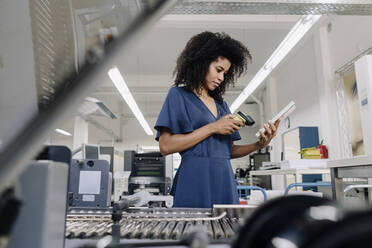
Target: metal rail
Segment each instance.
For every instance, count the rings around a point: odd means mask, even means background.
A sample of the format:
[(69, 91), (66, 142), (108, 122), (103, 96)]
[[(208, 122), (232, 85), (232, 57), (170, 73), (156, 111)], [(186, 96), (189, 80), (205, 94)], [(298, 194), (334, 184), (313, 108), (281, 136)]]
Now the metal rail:
[(239, 190), (257, 190), (261, 191), (264, 197), (264, 200), (267, 200), (267, 195), (266, 191), (262, 188), (257, 186), (252, 186), (238, 185), (237, 188)]
[(313, 183), (293, 183), (288, 186), (285, 191), (285, 195), (287, 195), (290, 189), (294, 187), (306, 187), (311, 186), (309, 187), (316, 186), (332, 186), (331, 182), (317, 182)]
[(346, 187), (345, 187), (344, 191), (344, 195), (346, 195), (348, 191), (353, 190), (351, 189), (364, 188), (372, 188), (372, 185), (370, 184), (357, 184), (353, 185), (349, 185)]
[[(225, 212), (224, 212), (219, 215), (214, 217), (176, 217), (178, 216), (172, 217), (161, 217), (157, 216), (137, 217), (123, 216), (123, 220), (151, 220), (172, 221), (204, 221), (219, 220), (225, 217), (227, 213)], [(73, 215), (74, 216), (69, 216), (67, 217), (67, 221), (100, 221), (107, 220), (111, 221), (111, 215), (109, 215), (103, 216), (105, 215), (100, 216), (94, 215), (96, 216), (88, 216), (88, 215), (84, 217)]]

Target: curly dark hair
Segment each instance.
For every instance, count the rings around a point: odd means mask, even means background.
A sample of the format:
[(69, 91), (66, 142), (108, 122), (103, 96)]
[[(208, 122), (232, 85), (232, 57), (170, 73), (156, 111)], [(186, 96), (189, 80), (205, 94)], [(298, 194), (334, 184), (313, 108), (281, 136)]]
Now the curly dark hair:
[(186, 46), (178, 58), (175, 70), (172, 75), (176, 76), (174, 85), (176, 86), (185, 85), (190, 90), (199, 90), (200, 84), (205, 87), (205, 78), (209, 69), (210, 63), (216, 60), (220, 57), (230, 60), (231, 66), (219, 87), (209, 93), (213, 98), (219, 101), (223, 101), (222, 96), (227, 88), (231, 83), (234, 87), (234, 80), (247, 71), (247, 63), (251, 61), (252, 59), (250, 52), (242, 43), (232, 38), (228, 35), (224, 33), (215, 33), (206, 31), (192, 37), (188, 42)]

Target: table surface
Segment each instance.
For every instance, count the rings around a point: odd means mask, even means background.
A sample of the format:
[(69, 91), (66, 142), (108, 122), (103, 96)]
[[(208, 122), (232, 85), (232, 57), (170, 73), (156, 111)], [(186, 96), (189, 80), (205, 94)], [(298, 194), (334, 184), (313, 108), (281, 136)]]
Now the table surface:
[(265, 170), (260, 170), (250, 171), (250, 175), (254, 176), (255, 175), (277, 175), (296, 174), (325, 174), (330, 173), (330, 170), (327, 168), (320, 168), (302, 169), (298, 169), (294, 168), (292, 169), (285, 169)]
[(341, 159), (328, 160), (327, 163), (327, 168), (310, 168), (306, 169), (302, 168), (282, 169), (266, 170), (260, 170), (252, 171), (251, 170), (250, 175), (254, 176), (255, 175), (274, 175), (297, 174), (322, 174), (329, 173), (329, 169), (336, 168), (348, 167), (365, 166), (372, 166), (372, 156), (370, 155), (367, 155), (363, 156), (359, 156), (351, 158)]
[(359, 156), (351, 158), (342, 159), (330, 160), (327, 161), (327, 167), (330, 168), (350, 167), (361, 166), (367, 166), (372, 165), (372, 157), (371, 155), (368, 155), (364, 156)]

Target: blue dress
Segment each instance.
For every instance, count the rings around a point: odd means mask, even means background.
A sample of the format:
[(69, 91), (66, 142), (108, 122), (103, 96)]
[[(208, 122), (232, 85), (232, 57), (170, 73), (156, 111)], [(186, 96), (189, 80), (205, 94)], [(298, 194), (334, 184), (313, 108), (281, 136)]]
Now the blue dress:
[[(196, 145), (180, 153), (182, 158), (181, 163), (174, 180), (171, 194), (174, 196), (174, 207), (209, 208), (214, 204), (239, 204), (239, 199), (235, 179), (230, 162), (232, 147), (232, 141), (241, 139), (238, 130), (231, 135), (225, 135), (215, 134), (202, 141)], [(160, 131), (161, 127), (166, 127), (170, 129), (173, 134), (186, 134), (207, 124), (214, 122), (230, 112), (226, 102), (216, 102), (218, 113), (217, 119), (203, 102), (191, 91), (184, 87), (172, 87), (169, 91), (158, 118), (155, 127), (157, 131), (156, 140), (159, 141)]]

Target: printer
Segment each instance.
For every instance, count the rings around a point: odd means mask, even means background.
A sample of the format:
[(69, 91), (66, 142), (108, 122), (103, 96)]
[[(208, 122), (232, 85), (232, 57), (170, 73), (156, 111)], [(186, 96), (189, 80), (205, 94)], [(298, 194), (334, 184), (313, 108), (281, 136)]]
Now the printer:
[(172, 164), (172, 160), (162, 156), (160, 152), (156, 152), (138, 153), (134, 151), (124, 151), (124, 171), (131, 171), (129, 178), (128, 186), (128, 190), (129, 194), (133, 194), (142, 190), (144, 190), (150, 193), (157, 195), (168, 195), (170, 191), (171, 187), (172, 179), (171, 177), (173, 168)]

